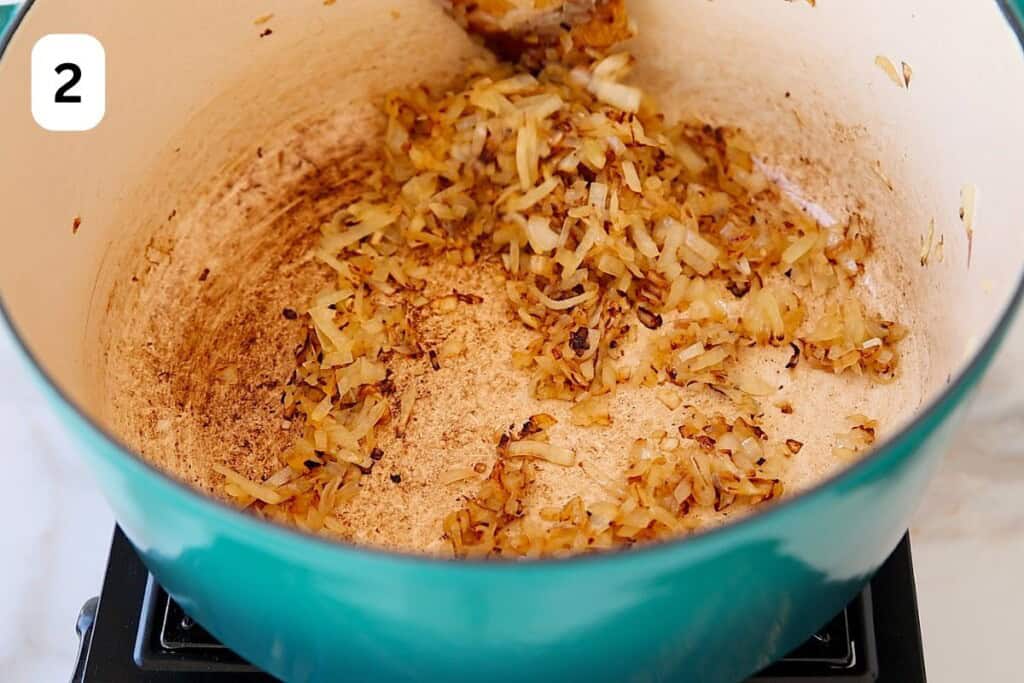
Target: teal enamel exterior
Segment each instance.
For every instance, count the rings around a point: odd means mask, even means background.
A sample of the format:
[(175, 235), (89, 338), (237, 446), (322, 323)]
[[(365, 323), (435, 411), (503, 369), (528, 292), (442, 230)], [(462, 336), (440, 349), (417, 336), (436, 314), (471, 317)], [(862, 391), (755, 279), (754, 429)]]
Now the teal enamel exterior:
[(266, 524), (196, 496), (119, 450), (39, 378), (93, 469), (120, 522), (162, 584), (204, 625), (243, 655), (286, 680), (557, 680), (567, 677), (600, 681), (649, 680), (736, 681), (785, 653), (846, 604), (898, 542), (965, 399), (985, 368), (982, 362), (947, 400), (899, 443), (865, 462), (857, 471), (788, 504), (727, 529), (659, 547), (602, 557), (520, 564), (441, 562), (367, 551), (329, 543)]
[(6, 31), (8, 25), (11, 21), (18, 7), (18, 5), (10, 4), (8, 5), (0, 5), (0, 36), (2, 36)]
[[(202, 624), (241, 654), (285, 681), (462, 681), (547, 680), (736, 682), (787, 652), (828, 619), (857, 592), (896, 545), (966, 401), (990, 361), (1010, 322), (1008, 314), (962, 377), (953, 382), (939, 401), (875, 454), (827, 484), (742, 522), (681, 541), (635, 551), (593, 557), (525, 563), (446, 562), (353, 548), (264, 523), (197, 494), (140, 461), (84, 417), (43, 374), (26, 349), (26, 363), (78, 444), (123, 528), (159, 581)], [(1006, 16), (1020, 29), (1024, 0), (1014, 0)]]

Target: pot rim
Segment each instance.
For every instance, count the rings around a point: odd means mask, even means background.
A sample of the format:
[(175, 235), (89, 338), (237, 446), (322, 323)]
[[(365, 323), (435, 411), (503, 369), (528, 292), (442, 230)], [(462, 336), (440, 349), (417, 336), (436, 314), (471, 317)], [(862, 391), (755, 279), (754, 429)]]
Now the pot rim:
[[(696, 552), (709, 543), (738, 535), (758, 524), (766, 524), (786, 512), (811, 503), (844, 483), (849, 484), (888, 461), (913, 452), (913, 444), (930, 432), (936, 419), (940, 420), (960, 403), (967, 391), (978, 382), (1004, 338), (1024, 300), (1024, 272), (1023, 268), (1009, 301), (992, 330), (970, 360), (945, 387), (896, 432), (886, 438), (864, 458), (843, 470), (816, 483), (813, 487), (740, 519), (674, 539), (639, 547), (566, 557), (550, 557), (524, 560), (455, 559), (389, 550), (329, 539), (285, 524), (258, 518), (201, 492), (150, 463), (87, 414), (57, 383), (42, 366), (15, 324), (0, 292), (0, 317), (31, 368), (42, 382), (73, 415), (119, 459), (118, 465), (132, 467), (186, 497), (194, 506), (220, 517), (226, 523), (261, 534), (268, 533), (295, 545), (293, 550), (307, 549), (335, 555), (339, 561), (355, 556), (373, 560), (406, 562), (437, 568), (475, 570), (549, 568), (574, 568), (584, 563), (609, 565), (646, 557), (660, 557), (679, 552)], [(1024, 51), (1024, 0), (994, 0), (997, 4)], [(38, 0), (24, 0), (0, 40), (0, 60), (24, 18)]]

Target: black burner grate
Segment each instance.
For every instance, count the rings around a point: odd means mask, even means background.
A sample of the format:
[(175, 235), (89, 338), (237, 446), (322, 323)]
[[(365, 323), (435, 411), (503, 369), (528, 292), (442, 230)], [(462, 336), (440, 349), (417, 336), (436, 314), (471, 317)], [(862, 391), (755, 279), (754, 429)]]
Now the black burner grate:
[[(79, 620), (81, 651), (73, 683), (172, 683), (186, 680), (193, 683), (264, 682), (276, 680), (239, 658), (187, 615), (150, 576), (119, 528), (115, 534), (101, 598), (88, 601)], [(909, 543), (906, 537), (869, 585), (853, 602), (804, 644), (754, 678), (749, 683), (811, 683), (837, 681), (852, 683), (924, 683), (925, 677)]]

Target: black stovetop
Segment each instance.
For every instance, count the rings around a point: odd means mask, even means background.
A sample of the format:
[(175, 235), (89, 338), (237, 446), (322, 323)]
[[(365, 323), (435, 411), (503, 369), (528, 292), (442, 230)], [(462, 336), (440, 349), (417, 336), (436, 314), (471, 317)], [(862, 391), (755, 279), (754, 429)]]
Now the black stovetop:
[[(86, 602), (76, 624), (81, 643), (79, 657), (72, 683), (223, 683), (267, 682), (277, 680), (253, 667), (218, 642), (178, 606), (152, 578), (121, 531), (116, 528), (101, 595)], [(786, 657), (751, 679), (750, 683), (824, 683), (831, 680), (852, 683), (924, 683), (925, 675), (909, 541), (907, 536), (875, 576), (868, 587), (828, 624)]]

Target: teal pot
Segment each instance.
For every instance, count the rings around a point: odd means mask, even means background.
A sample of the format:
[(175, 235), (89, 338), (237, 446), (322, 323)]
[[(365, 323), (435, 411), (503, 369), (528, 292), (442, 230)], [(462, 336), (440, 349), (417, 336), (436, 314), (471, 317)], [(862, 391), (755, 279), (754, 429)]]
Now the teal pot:
[[(212, 263), (227, 307), (246, 274), (215, 267), (229, 260), (231, 213), (215, 213), (231, 177), (245, 174), (264, 147), (333, 130), (335, 143), (306, 153), (328, 155), (373, 130), (371, 100), (399, 84), (451, 74), (478, 49), (428, 0), (340, 0), (330, 7), (314, 1), (126, 3), (115, 0), (37, 0), (22, 7), (0, 49), (0, 288), (6, 321), (21, 342), (25, 359), (92, 470), (122, 527), (161, 584), (207, 629), (254, 663), (286, 681), (447, 680), (737, 681), (784, 654), (834, 614), (858, 591), (900, 540), (968, 398), (998, 347), (1021, 296), (1024, 244), (1019, 170), (1024, 160), (1024, 65), (1017, 33), (1024, 2), (937, 2), (926, 0), (794, 3), (735, 0), (636, 0), (633, 5), (641, 33), (632, 48), (645, 66), (636, 75), (670, 110), (743, 125), (781, 166), (804, 155), (825, 172), (801, 179), (824, 204), (858, 196), (875, 222), (882, 251), (905, 286), (900, 313), (913, 320), (929, 361), (914, 367), (924, 398), (870, 455), (820, 485), (731, 525), (645, 549), (566, 560), (516, 562), (453, 562), (359, 548), (279, 527), (232, 509), (161, 472), (125, 445), (141, 441), (111, 413), (109, 340), (145, 310), (124, 304), (133, 277), (155, 277), (163, 262)], [(106, 119), (87, 133), (50, 133), (34, 123), (29, 100), (30, 55), (36, 40), (49, 33), (89, 33), (106, 47)], [(184, 218), (204, 212), (223, 250), (197, 255), (178, 243), (171, 211)], [(879, 54), (913, 66), (912, 84), (900, 88), (874, 62)], [(262, 240), (266, 217), (281, 208), (270, 202), (245, 208), (253, 239)], [(933, 219), (945, 254), (920, 267), (921, 241)], [(972, 239), (959, 215), (965, 186), (978, 189)], [(165, 333), (173, 336), (204, 321), (167, 319)], [(270, 23), (255, 25), (256, 16), (273, 13)], [(201, 296), (186, 287), (180, 299)]]

